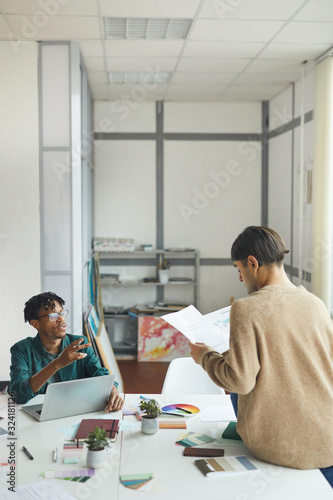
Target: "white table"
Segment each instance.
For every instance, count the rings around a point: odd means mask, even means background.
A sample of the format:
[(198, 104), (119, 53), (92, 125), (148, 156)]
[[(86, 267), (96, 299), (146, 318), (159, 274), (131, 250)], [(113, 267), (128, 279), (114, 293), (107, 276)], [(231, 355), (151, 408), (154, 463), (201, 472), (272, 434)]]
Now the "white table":
[[(37, 481), (47, 481), (39, 475), (46, 470), (67, 470), (86, 469), (86, 450), (84, 449), (78, 464), (64, 464), (61, 458), (55, 463), (53, 459), (53, 452), (58, 447), (60, 455), (62, 447), (60, 440), (64, 435), (58, 430), (75, 424), (83, 418), (97, 418), (104, 415), (103, 411), (44, 422), (38, 422), (21, 410), (20, 406), (16, 406), (15, 416), (16, 432), (16, 440), (12, 440), (9, 436), (0, 438), (0, 460), (9, 458), (7, 444), (9, 440), (15, 442), (16, 468), (16, 486), (31, 484)], [(121, 444), (121, 438), (114, 443), (108, 455), (109, 462), (106, 467), (100, 471), (96, 469), (96, 476), (91, 478), (86, 483), (79, 483), (59, 479), (55, 480), (74, 497), (83, 500), (88, 500), (108, 498), (109, 491), (118, 491), (119, 481), (119, 460)], [(30, 460), (21, 449), (24, 445), (35, 459)], [(112, 418), (122, 419), (122, 411), (112, 412)], [(30, 404), (42, 402), (43, 396), (37, 396)], [(2, 479), (0, 483), (0, 489), (7, 489), (6, 480)], [(7, 422), (1, 421), (0, 426), (7, 428)], [(117, 498), (116, 494), (113, 498)]]
[[(124, 500), (141, 498), (145, 494), (127, 488), (120, 484), (119, 475), (152, 472), (156, 482), (165, 490), (158, 493), (146, 493), (149, 499), (164, 500), (188, 498), (202, 500), (312, 500), (316, 498), (323, 500), (333, 500), (333, 490), (318, 470), (302, 471), (274, 466), (254, 459), (244, 446), (230, 447), (224, 446), (225, 454), (246, 454), (261, 470), (253, 475), (208, 479), (194, 466), (194, 457), (183, 457), (183, 447), (175, 445), (178, 435), (189, 430), (211, 434), (211, 429), (217, 427), (217, 422), (203, 423), (198, 416), (187, 417), (187, 429), (160, 429), (156, 435), (146, 435), (141, 432), (140, 424), (134, 416), (126, 416), (125, 420), (134, 423), (135, 427), (120, 434), (110, 453), (107, 466), (103, 469), (96, 471), (96, 476), (83, 483), (77, 483), (58, 479), (56, 481), (76, 499), (85, 500), (97, 500), (112, 499)], [(41, 423), (36, 421), (17, 408), (16, 413), (17, 436), (16, 449), (16, 486), (45, 481), (39, 474), (48, 469), (58, 470), (82, 468), (86, 468), (84, 449), (79, 465), (65, 465), (60, 461), (53, 463), (53, 452), (62, 436), (57, 430), (73, 424), (82, 418), (95, 418), (104, 413), (100, 412)], [(202, 410), (208, 406), (230, 405), (230, 397), (223, 395), (187, 395), (174, 397), (159, 394), (152, 396), (161, 401), (162, 405), (174, 403), (187, 403), (196, 405)], [(0, 459), (8, 457), (7, 438), (0, 438)], [(137, 406), (140, 396), (131, 394), (124, 398), (131, 406)], [(29, 460), (22, 450), (23, 445), (34, 455), (34, 460)], [(7, 488), (6, 480), (0, 480), (0, 490)], [(121, 412), (115, 412), (113, 418), (122, 418)], [(7, 427), (3, 420), (0, 425)]]
[[(321, 500), (333, 500), (333, 490), (322, 475), (319, 470), (303, 471), (271, 465), (255, 459), (244, 446), (223, 446), (226, 455), (244, 454), (254, 462), (256, 466), (260, 469), (258, 473), (231, 477), (206, 478), (197, 468), (194, 464), (195, 457), (183, 457), (183, 447), (175, 445), (178, 436), (188, 430), (205, 433), (211, 436), (211, 428), (217, 428), (217, 422), (201, 422), (198, 415), (187, 418), (187, 430), (181, 429), (160, 429), (156, 435), (146, 435), (141, 432), (139, 425), (136, 429), (127, 431), (123, 436), (120, 474), (128, 474), (152, 472), (156, 481), (164, 487), (165, 491), (154, 494), (148, 494), (148, 498), (159, 500), (181, 499), (202, 500), (311, 500), (317, 498)], [(225, 405), (230, 406), (230, 397), (225, 395), (199, 395), (169, 396), (159, 395), (152, 396), (159, 400), (163, 405), (181, 403), (194, 404), (202, 410), (210, 406)], [(120, 485), (118, 500), (127, 500), (133, 498), (138, 493)], [(132, 406), (138, 405), (139, 395), (126, 395), (125, 401)], [(126, 417), (134, 422), (136, 417)]]

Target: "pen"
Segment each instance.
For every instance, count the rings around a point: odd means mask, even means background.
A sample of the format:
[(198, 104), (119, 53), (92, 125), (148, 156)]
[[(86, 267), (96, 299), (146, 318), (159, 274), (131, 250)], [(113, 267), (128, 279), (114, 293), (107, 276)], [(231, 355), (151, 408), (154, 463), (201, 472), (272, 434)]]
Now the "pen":
[(27, 449), (27, 448), (23, 446), (22, 448), (23, 452), (27, 455), (30, 460), (33, 460), (33, 457)]
[(192, 414), (192, 412), (188, 410), (184, 410), (186, 409), (179, 407), (177, 407), (175, 408), (186, 413), (191, 414)]
[(53, 458), (54, 462), (57, 462), (58, 454), (58, 448), (56, 448), (53, 453)]

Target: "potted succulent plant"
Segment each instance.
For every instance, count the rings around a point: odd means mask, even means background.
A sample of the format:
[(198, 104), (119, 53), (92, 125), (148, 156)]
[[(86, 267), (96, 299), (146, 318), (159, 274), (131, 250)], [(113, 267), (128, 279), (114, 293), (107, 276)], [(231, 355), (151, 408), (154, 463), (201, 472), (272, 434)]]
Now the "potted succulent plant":
[(85, 442), (87, 445), (87, 467), (95, 469), (100, 468), (104, 466), (107, 461), (107, 457), (106, 448), (109, 444), (108, 437), (107, 433), (105, 429), (99, 427), (95, 427), (94, 431), (90, 432)]
[(144, 413), (142, 416), (141, 425), (141, 429), (143, 433), (150, 434), (154, 434), (158, 431), (159, 425), (158, 420), (158, 416), (161, 415), (161, 410), (158, 402), (154, 399), (150, 399), (148, 400), (142, 400), (139, 405), (140, 410)]

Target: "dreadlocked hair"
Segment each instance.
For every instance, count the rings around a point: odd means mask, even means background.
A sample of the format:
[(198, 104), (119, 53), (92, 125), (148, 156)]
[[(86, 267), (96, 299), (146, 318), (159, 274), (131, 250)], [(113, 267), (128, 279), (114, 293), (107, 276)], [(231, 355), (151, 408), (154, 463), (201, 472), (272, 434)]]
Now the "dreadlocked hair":
[(29, 322), (34, 319), (37, 319), (40, 310), (43, 306), (47, 311), (50, 307), (51, 311), (55, 306), (55, 300), (62, 306), (66, 303), (64, 300), (53, 292), (43, 292), (43, 293), (36, 295), (32, 297), (25, 303), (24, 314), (24, 318), (25, 322)]

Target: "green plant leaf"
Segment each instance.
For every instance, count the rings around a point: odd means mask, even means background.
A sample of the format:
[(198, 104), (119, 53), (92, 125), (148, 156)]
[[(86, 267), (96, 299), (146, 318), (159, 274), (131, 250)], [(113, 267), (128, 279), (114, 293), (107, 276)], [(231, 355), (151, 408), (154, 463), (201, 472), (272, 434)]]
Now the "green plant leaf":
[(149, 418), (156, 418), (161, 414), (161, 410), (158, 402), (154, 399), (149, 399), (151, 400), (142, 400), (139, 405), (140, 410), (145, 413), (144, 417), (145, 416)]
[(106, 433), (105, 429), (99, 427), (95, 427), (94, 431), (90, 432), (89, 433), (87, 438), (85, 441), (87, 445), (89, 450), (93, 450), (94, 451), (105, 448), (109, 444), (107, 432)]

